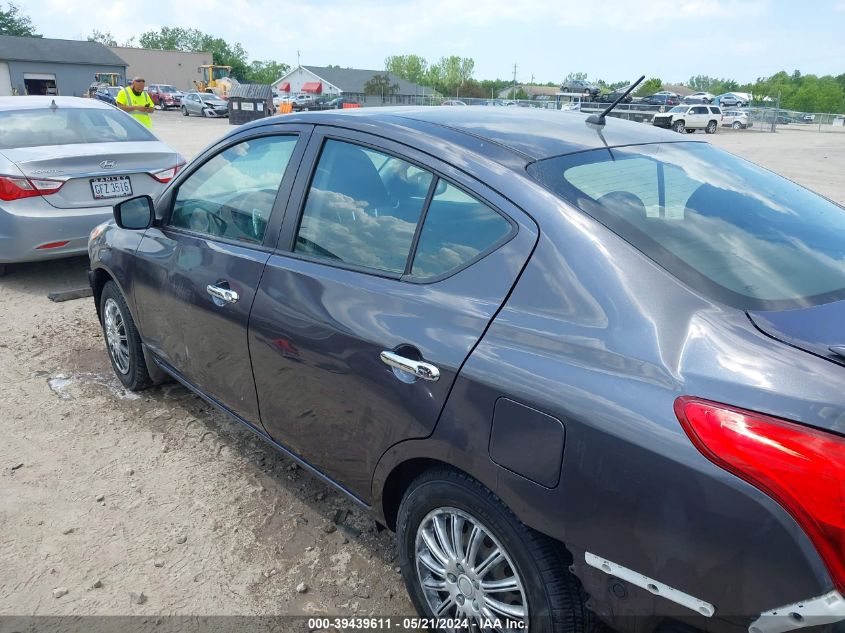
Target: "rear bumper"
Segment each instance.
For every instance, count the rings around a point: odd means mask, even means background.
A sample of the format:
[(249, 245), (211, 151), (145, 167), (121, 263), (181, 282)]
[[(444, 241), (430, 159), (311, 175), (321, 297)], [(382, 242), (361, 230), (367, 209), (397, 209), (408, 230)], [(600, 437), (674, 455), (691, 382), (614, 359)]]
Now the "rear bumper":
[[(86, 254), (89, 234), (94, 227), (112, 217), (112, 210), (110, 206), (103, 207), (68, 209), (59, 209), (51, 206), (41, 197), (0, 204), (0, 263), (26, 262), (60, 258)], [(64, 241), (68, 244), (53, 248), (37, 248), (42, 245)]]

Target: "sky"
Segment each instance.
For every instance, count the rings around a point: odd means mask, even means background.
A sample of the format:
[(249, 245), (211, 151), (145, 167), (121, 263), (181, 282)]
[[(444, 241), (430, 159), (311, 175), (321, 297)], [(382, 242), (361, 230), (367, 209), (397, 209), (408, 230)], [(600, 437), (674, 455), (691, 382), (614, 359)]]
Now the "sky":
[(111, 32), (120, 45), (134, 35), (165, 26), (191, 27), (243, 45), (251, 60), (275, 60), (291, 64), (383, 69), (386, 56), (414, 53), (432, 62), (451, 54), (475, 59), (475, 79), (513, 79), (515, 63), (518, 82), (561, 82), (570, 72), (586, 72), (590, 80), (630, 81), (642, 74), (669, 82), (682, 82), (697, 74), (733, 78), (742, 83), (783, 70), (821, 75), (845, 73), (845, 0), (396, 0), (389, 2), (354, 0), (14, 0), (45, 37), (83, 39), (94, 29)]

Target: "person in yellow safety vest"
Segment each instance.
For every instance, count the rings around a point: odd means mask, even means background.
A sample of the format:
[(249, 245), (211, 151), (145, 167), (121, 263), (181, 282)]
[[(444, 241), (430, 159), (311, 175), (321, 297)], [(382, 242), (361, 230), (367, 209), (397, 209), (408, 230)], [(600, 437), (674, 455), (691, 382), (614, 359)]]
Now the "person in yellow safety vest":
[(118, 94), (115, 100), (118, 108), (128, 113), (148, 128), (152, 129), (152, 121), (149, 114), (154, 112), (154, 104), (150, 96), (144, 91), (145, 83), (145, 79), (136, 76), (131, 82), (131, 86), (123, 88)]

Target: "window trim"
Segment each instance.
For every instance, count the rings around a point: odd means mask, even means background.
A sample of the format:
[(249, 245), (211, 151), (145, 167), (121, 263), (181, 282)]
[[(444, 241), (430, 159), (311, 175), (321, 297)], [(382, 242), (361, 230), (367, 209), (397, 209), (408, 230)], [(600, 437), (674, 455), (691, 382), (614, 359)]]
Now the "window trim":
[[(293, 225), (292, 229), (288, 226), (289, 234), (285, 235), (284, 225), (274, 252), (279, 255), (344, 270), (420, 285), (434, 284), (456, 275), (502, 247), (515, 238), (519, 232), (520, 223), (479, 192), (459, 183), (453, 178), (443, 175), (442, 170), (429, 163), (400, 152), (408, 146), (393, 140), (369, 135), (356, 130), (326, 126), (314, 133), (309, 145), (309, 150), (302, 161), (301, 168), (307, 169), (307, 179), (301, 187), (295, 185), (290, 197), (292, 203), (299, 196), (289, 211), (295, 221), (285, 218), (285, 222)], [(340, 141), (378, 152), (403, 161), (432, 174), (433, 179), (417, 224), (406, 264), (405, 271), (413, 266), (419, 236), (435, 191), (436, 183), (442, 180), (483, 203), (506, 220), (511, 226), (511, 231), (492, 246), (458, 267), (439, 276), (423, 278), (415, 277), (406, 272), (397, 273), (314, 256), (294, 250), (309, 193), (325, 144), (331, 140)], [(489, 188), (489, 186), (462, 172), (464, 176)], [(456, 167), (443, 163), (458, 171)], [(386, 144), (378, 144), (383, 139)], [(388, 143), (397, 147), (388, 147)]]
[[(183, 171), (161, 199), (166, 204), (161, 220), (156, 223), (160, 230), (189, 236), (214, 242), (225, 243), (267, 252), (273, 251), (285, 212), (289, 196), (281, 198), (282, 191), (292, 190), (296, 174), (301, 166), (302, 156), (310, 134), (310, 129), (298, 127), (286, 130), (275, 128), (262, 130), (257, 134), (246, 134), (224, 139), (224, 143), (208, 149), (204, 152)], [(175, 203), (180, 187), (200, 169), (223, 152), (241, 143), (265, 137), (296, 137), (296, 142), (289, 161), (280, 181), (262, 241), (258, 243), (247, 242), (195, 231), (182, 227), (177, 227), (170, 224)], [(280, 218), (275, 223), (276, 215)]]

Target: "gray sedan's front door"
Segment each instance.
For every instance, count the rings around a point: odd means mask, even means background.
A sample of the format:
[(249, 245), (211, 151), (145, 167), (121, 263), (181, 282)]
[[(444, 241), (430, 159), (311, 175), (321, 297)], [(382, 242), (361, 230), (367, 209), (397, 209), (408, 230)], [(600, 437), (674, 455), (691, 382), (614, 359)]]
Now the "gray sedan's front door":
[(264, 267), (277, 236), (287, 194), (305, 143), (296, 133), (242, 137), (211, 153), (162, 200), (167, 216), (162, 225), (148, 230), (138, 247), (135, 288), (142, 338), (160, 359), (186, 380), (242, 418), (257, 425), (259, 417), (247, 343), (247, 329), (251, 305)]

